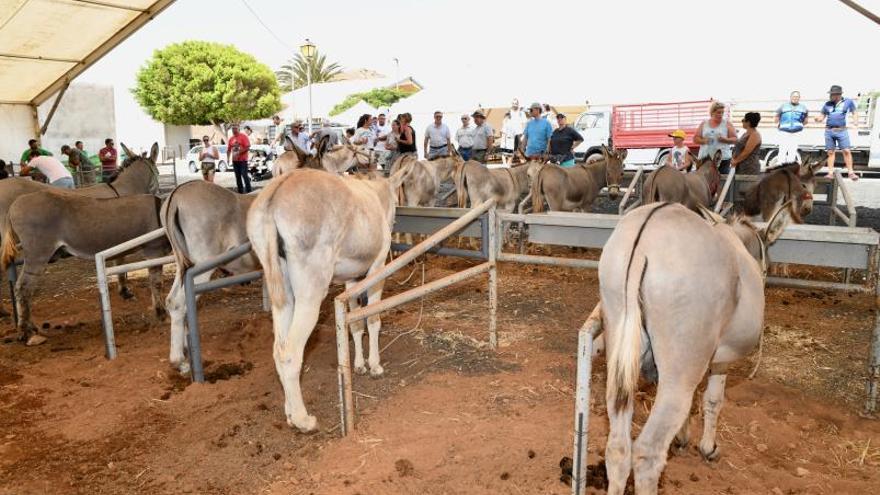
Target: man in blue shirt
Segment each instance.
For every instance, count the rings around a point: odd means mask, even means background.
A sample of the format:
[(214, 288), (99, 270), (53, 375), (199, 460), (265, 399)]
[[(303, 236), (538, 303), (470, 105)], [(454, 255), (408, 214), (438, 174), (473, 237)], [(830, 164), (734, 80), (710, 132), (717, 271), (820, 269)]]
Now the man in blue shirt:
[(527, 122), (523, 136), (524, 140), (523, 146), (525, 150), (526, 157), (530, 159), (537, 158), (548, 152), (549, 141), (553, 131), (551, 124), (546, 119), (542, 117), (542, 106), (538, 103), (533, 103), (530, 107), (530, 120)]
[(806, 106), (799, 103), (801, 94), (797, 91), (793, 91), (790, 96), (790, 102), (785, 103), (777, 109), (775, 121), (779, 130), (779, 150), (776, 163), (783, 164), (796, 162), (800, 163), (801, 159), (798, 152), (799, 138), (808, 117), (808, 110)]
[(815, 118), (815, 122), (826, 122), (825, 138), (825, 148), (828, 155), (827, 167), (829, 177), (833, 176), (836, 148), (843, 152), (845, 164), (851, 180), (857, 180), (858, 176), (854, 173), (850, 139), (847, 126), (847, 113), (852, 114), (852, 126), (857, 129), (858, 121), (858, 116), (855, 103), (851, 99), (843, 98), (841, 85), (832, 85), (829, 91), (829, 101), (824, 104), (820, 116)]

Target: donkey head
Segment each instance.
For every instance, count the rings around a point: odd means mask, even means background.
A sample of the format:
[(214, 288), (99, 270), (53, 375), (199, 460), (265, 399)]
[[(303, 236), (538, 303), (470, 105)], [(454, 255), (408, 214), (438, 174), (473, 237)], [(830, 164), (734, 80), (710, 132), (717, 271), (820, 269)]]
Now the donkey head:
[(802, 198), (800, 210), (801, 216), (805, 216), (810, 214), (813, 206), (813, 194), (816, 183), (816, 174), (824, 165), (824, 161), (814, 158), (808, 158), (803, 161), (799, 168), (798, 176), (803, 187)]
[(624, 166), (624, 161), (627, 155), (627, 150), (610, 150), (604, 145), (602, 145), (602, 152), (605, 162), (606, 181), (608, 189), (609, 197), (613, 200), (619, 196), (620, 190), (620, 184), (623, 176)]

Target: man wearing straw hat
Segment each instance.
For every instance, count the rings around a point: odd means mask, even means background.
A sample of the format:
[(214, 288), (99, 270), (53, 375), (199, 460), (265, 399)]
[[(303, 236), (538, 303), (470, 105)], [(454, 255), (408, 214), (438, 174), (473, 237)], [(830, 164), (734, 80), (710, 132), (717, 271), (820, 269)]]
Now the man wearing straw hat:
[(473, 141), (471, 159), (484, 164), (486, 163), (487, 154), (492, 148), (494, 144), (494, 131), (488, 123), (487, 124), (485, 114), (479, 109), (472, 114), (476, 125), (473, 132)]

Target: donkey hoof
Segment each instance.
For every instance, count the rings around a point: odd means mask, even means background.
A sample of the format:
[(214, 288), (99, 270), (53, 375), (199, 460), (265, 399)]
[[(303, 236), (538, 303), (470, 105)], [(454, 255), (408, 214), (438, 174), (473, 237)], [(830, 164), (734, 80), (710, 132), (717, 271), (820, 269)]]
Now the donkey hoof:
[(185, 360), (183, 360), (179, 364), (175, 366), (178, 370), (181, 375), (183, 376), (187, 376), (191, 373), (191, 368), (189, 362)]
[(134, 296), (133, 292), (127, 287), (124, 288), (120, 290), (120, 295), (123, 299), (128, 300), (133, 298)]
[(161, 307), (156, 307), (155, 310), (156, 317), (159, 322), (163, 322), (166, 320), (168, 313), (165, 308)]
[(37, 334), (33, 334), (27, 339), (26, 346), (36, 346), (45, 343), (47, 340), (47, 338), (41, 335)]
[(381, 365), (377, 364), (378, 365), (372, 366), (370, 368), (370, 373), (371, 377), (376, 378), (381, 377), (384, 373), (384, 369)]
[(305, 415), (302, 419), (296, 420), (291, 419), (290, 421), (291, 425), (297, 428), (302, 433), (309, 433), (314, 432), (317, 428), (317, 420), (314, 416), (310, 415)]
[(355, 365), (354, 370), (356, 374), (361, 375), (365, 375), (367, 374), (367, 370), (366, 366), (362, 365)]
[(689, 444), (689, 439), (685, 438), (681, 440), (679, 437), (675, 437), (672, 444), (673, 450), (674, 455), (684, 455), (687, 451)]
[(711, 462), (718, 460), (720, 456), (720, 450), (717, 444), (714, 444), (711, 449), (707, 452), (707, 450), (701, 445), (699, 449), (702, 456), (706, 461)]

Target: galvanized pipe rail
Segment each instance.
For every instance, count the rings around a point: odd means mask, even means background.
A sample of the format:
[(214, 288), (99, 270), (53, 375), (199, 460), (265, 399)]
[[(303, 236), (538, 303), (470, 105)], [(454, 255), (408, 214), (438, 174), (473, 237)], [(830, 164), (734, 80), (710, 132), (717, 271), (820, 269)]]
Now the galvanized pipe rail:
[(572, 494), (577, 495), (582, 495), (586, 494), (587, 478), (589, 416), (590, 412), (591, 364), (593, 355), (593, 342), (602, 333), (601, 304), (597, 303), (578, 333), (578, 340), (574, 429), (574, 441), (572, 463)]
[(419, 256), (439, 245), (442, 241), (464, 229), (483, 215), (488, 215), (487, 221), (490, 226), (495, 224), (495, 199), (492, 198), (474, 207), (392, 261), (335, 297), (334, 302), (338, 366), (337, 370), (341, 421), (341, 432), (343, 437), (353, 430), (355, 416), (353, 397), (349, 342), (347, 327), (351, 324), (472, 277), (488, 272), (489, 276), (489, 341), (492, 348), (497, 347), (496, 317), (497, 309), (497, 279), (495, 254), (496, 250), (496, 229), (492, 228), (487, 229), (488, 238), (483, 240), (487, 247), (488, 261), (471, 268), (354, 310), (348, 308), (349, 299), (368, 290), (405, 266)]
[(108, 282), (108, 276), (121, 274), (152, 267), (161, 266), (175, 262), (174, 256), (168, 256), (108, 267), (106, 264), (107, 260), (133, 250), (143, 245), (165, 236), (164, 228), (160, 228), (97, 253), (95, 257), (97, 280), (102, 316), (102, 323), (105, 339), (106, 357), (111, 360), (117, 357)]

